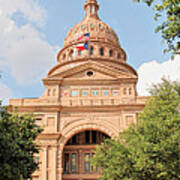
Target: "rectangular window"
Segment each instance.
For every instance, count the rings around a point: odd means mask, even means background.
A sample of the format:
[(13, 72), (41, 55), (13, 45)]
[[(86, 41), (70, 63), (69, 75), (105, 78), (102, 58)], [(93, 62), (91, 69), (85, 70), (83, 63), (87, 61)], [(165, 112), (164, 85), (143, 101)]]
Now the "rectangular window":
[[(94, 166), (91, 166), (92, 171), (93, 173), (97, 173), (98, 172), (98, 168)], [(95, 153), (92, 153), (92, 157), (94, 157)]]
[(76, 173), (76, 156), (77, 158), (76, 154), (72, 154), (72, 173)]
[(114, 96), (118, 96), (119, 94), (119, 90), (118, 89), (114, 89), (113, 91), (112, 89), (112, 95)]
[(89, 154), (85, 154), (84, 159), (85, 165), (84, 163), (85, 166), (85, 170), (84, 168), (85, 172), (86, 173), (90, 173), (90, 154), (88, 153)]
[(92, 94), (93, 96), (97, 96), (98, 95), (98, 91), (96, 90), (92, 90)]
[(97, 144), (97, 132), (96, 131), (92, 131), (92, 142), (93, 144)]
[(82, 96), (88, 96), (88, 91), (86, 90), (82, 90)]
[(85, 134), (85, 144), (90, 144), (90, 131), (86, 131)]
[(72, 92), (72, 96), (77, 96), (78, 95), (78, 91), (77, 90), (73, 90)]
[(109, 95), (109, 91), (107, 90), (103, 90), (103, 96), (108, 96)]
[(73, 145), (77, 144), (77, 135), (74, 135), (72, 138), (72, 143)]
[(69, 172), (69, 154), (65, 154), (64, 157), (64, 173), (68, 174)]

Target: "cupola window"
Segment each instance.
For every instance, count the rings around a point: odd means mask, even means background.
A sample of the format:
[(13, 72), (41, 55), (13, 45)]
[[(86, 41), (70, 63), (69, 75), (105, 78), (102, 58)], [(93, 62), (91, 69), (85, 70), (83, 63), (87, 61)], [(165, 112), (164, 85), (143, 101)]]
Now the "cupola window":
[(91, 45), (90, 50), (90, 55), (93, 55), (94, 51), (94, 49)]
[(63, 60), (67, 59), (66, 58), (66, 54), (63, 54)]
[(69, 57), (72, 58), (74, 51), (72, 49), (69, 54)]
[(100, 55), (103, 56), (104, 56), (104, 48), (101, 48), (100, 51)]
[(112, 57), (113, 55), (113, 50), (110, 50), (109, 52), (109, 56)]
[(82, 55), (82, 51), (78, 51), (78, 56), (81, 56)]
[(133, 94), (132, 93), (132, 88), (129, 88), (129, 95)]
[(118, 53), (117, 58), (120, 59), (121, 57), (120, 53)]

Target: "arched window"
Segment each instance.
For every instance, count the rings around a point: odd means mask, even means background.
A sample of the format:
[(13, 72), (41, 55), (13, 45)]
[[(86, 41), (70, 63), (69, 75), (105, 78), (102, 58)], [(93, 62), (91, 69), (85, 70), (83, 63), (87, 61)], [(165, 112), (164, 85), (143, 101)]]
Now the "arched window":
[(87, 131), (80, 132), (71, 137), (66, 144), (64, 148), (63, 154), (62, 167), (63, 165), (64, 174), (76, 174), (77, 179), (81, 179), (81, 174), (99, 174), (101, 170), (102, 169), (96, 168), (92, 168), (90, 159), (94, 156), (94, 149), (95, 151), (97, 145), (101, 144), (105, 139), (111, 138), (107, 135), (101, 132), (92, 130), (85, 130)]
[(101, 48), (100, 51), (100, 55), (103, 56), (104, 56), (104, 48)]
[(69, 54), (69, 57), (72, 58), (74, 51), (72, 49)]
[(133, 94), (132, 93), (132, 88), (129, 88), (129, 95)]
[(90, 55), (93, 55), (94, 51), (94, 49), (92, 45), (90, 48)]
[(113, 50), (110, 50), (109, 52), (109, 56), (112, 57), (113, 55)]
[(66, 58), (66, 54), (64, 52), (63, 56), (63, 60), (67, 59)]
[(120, 59), (121, 57), (120, 53), (118, 53), (117, 58)]
[(82, 51), (78, 51), (78, 56), (81, 56), (82, 55)]

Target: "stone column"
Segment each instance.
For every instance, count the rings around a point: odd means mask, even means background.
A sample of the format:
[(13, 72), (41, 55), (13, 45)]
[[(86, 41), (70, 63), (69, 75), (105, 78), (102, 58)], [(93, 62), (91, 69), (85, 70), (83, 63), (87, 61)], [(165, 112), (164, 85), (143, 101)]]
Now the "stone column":
[(53, 169), (52, 176), (52, 180), (57, 180), (57, 147), (53, 147), (52, 152), (53, 150), (53, 158), (52, 156), (53, 160)]
[(62, 155), (63, 151), (63, 150), (62, 146), (63, 148), (62, 143), (59, 148), (59, 152), (57, 153), (61, 156), (60, 157), (58, 164), (59, 164), (58, 171), (58, 180), (62, 180), (63, 170), (62, 161), (63, 153)]
[(43, 180), (47, 180), (47, 147), (45, 147), (43, 148), (42, 157), (42, 178)]

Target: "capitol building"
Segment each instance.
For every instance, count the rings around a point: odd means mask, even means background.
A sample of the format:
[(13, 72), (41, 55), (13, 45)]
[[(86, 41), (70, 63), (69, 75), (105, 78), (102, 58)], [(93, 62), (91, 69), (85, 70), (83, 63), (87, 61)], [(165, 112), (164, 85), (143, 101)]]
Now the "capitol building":
[(138, 75), (135, 69), (128, 64), (126, 53), (120, 43), (117, 35), (112, 28), (101, 20), (98, 15), (99, 6), (96, 0), (86, 0), (84, 6), (85, 16), (83, 20), (72, 28), (65, 37), (64, 45), (57, 55), (57, 63), (54, 67), (50, 69), (43, 81), (45, 87), (45, 91), (40, 98), (24, 99), (10, 99), (10, 106), (18, 108), (19, 113), (26, 112), (31, 112), (35, 114), (37, 124), (45, 130), (38, 136), (37, 141), (40, 147), (40, 152), (36, 159), (40, 162), (39, 168), (33, 175), (33, 180), (97, 180), (100, 176), (101, 169), (96, 169), (91, 166), (90, 159), (93, 157), (96, 146), (102, 142), (105, 138), (115, 138), (132, 123), (137, 123), (137, 119), (138, 113), (142, 111), (145, 106), (147, 98), (138, 96), (136, 89), (138, 79)]

